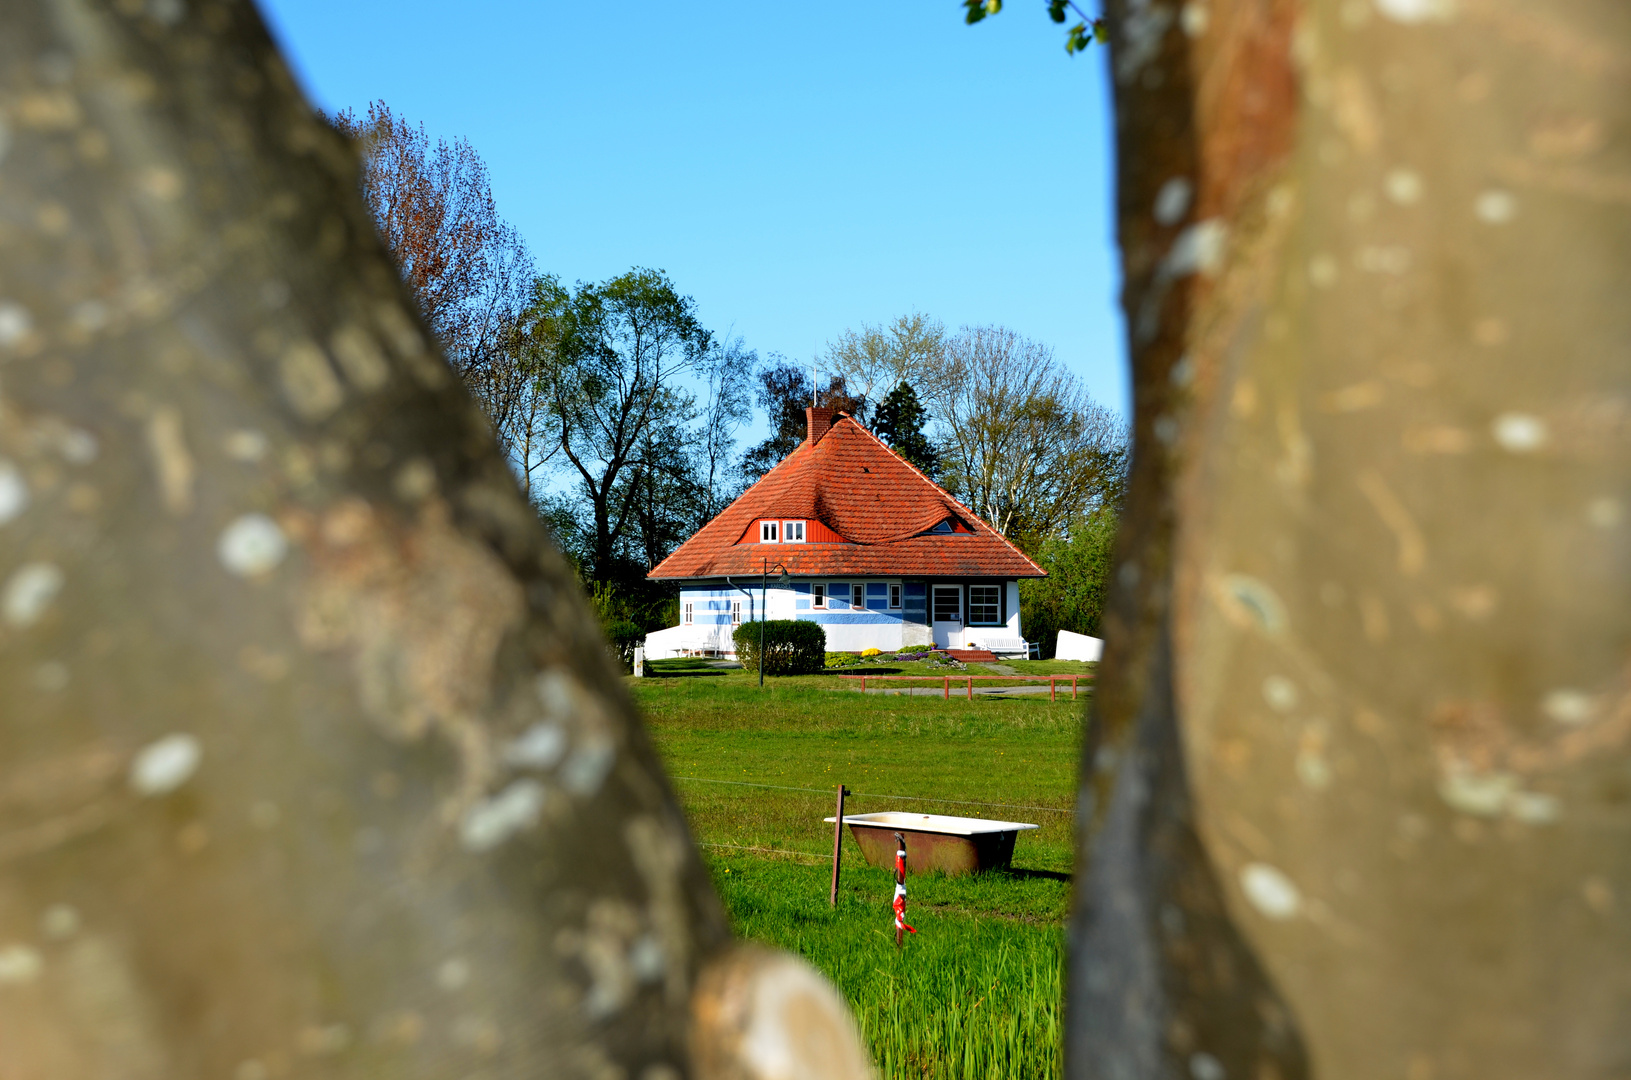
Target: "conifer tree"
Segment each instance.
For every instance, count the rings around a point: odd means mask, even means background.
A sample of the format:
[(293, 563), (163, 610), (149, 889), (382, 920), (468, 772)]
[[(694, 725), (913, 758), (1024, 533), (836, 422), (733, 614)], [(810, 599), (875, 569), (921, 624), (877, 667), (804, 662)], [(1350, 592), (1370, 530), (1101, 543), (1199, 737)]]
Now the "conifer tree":
[(937, 474), (940, 464), (938, 452), (923, 430), (929, 417), (912, 386), (902, 380), (876, 408), (873, 420), (873, 432), (907, 461), (932, 478)]

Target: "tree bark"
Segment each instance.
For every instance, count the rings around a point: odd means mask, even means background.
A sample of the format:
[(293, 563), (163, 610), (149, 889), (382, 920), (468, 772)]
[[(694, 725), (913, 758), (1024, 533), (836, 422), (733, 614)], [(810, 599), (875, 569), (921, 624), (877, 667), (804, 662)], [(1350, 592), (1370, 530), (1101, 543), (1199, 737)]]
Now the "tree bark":
[(0, 597), (0, 1077), (31, 1077), (562, 1076), (641, 1078), (765, 1075), (744, 1030), (766, 979), (791, 997), (831, 1076), (861, 1074), (856, 1040), (832, 991), (792, 960), (729, 951), (725, 921), (668, 786), (570, 574), (506, 468), (485, 422), (430, 343), (359, 199), (354, 151), (309, 111), (250, 5), (172, 0), (6, 0), (0, 13)]
[(1631, 231), (1626, 143), (1631, 12), (1601, 0), (1535, 5), (1496, 0), (1113, 1), (1109, 6), (1120, 159), (1118, 201), (1136, 405), (1134, 465), (1106, 631), (1107, 653), (1084, 765), (1067, 1052), (1072, 1076), (1231, 1078), (1277, 1076), (1450, 1078), (1613, 1075), (1631, 1055), (1627, 854), (1631, 613), (1627, 551), (1631, 309), (1619, 293)]

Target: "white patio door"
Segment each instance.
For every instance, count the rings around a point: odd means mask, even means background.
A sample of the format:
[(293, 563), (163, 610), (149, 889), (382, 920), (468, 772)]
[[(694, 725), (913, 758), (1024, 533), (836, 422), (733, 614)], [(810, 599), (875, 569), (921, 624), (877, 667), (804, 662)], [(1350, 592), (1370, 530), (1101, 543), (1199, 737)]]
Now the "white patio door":
[(961, 648), (965, 643), (962, 639), (964, 624), (962, 596), (962, 587), (957, 585), (936, 585), (932, 587), (931, 606), (932, 631), (934, 644), (942, 648)]

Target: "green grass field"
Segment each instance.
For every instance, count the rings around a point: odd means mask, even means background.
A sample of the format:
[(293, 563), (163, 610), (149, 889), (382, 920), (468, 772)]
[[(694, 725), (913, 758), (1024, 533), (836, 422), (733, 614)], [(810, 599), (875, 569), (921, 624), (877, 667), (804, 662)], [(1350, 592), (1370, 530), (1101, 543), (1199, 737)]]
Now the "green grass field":
[[(955, 698), (859, 695), (830, 674), (772, 680), (762, 692), (748, 673), (715, 669), (697, 660), (654, 663), (672, 676), (629, 680), (677, 788), (738, 935), (798, 952), (830, 976), (849, 999), (883, 1077), (927, 1078), (1048, 1077), (1059, 1075), (1062, 939), (1072, 864), (1070, 818), (1084, 701), (1049, 702), (1046, 696)], [(839, 782), (853, 790), (845, 812), (912, 810), (1035, 822), (1043, 827), (1019, 835), (1012, 870), (951, 879), (937, 874), (910, 877), (908, 919), (919, 931), (897, 954), (891, 925), (892, 869), (867, 867), (846, 831), (840, 905), (828, 907), (832, 826), (826, 823)], [(1083, 665), (1010, 661), (1012, 667), (1081, 672)], [(918, 665), (890, 663), (904, 674)]]

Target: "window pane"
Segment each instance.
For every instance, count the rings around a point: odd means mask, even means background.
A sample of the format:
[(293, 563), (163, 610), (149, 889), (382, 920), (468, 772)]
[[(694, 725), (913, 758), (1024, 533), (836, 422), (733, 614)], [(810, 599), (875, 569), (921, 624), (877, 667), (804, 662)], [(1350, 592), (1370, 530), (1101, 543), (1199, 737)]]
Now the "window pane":
[(901, 607), (901, 585), (892, 583), (889, 587), (889, 605), (891, 609)]
[(979, 624), (1000, 624), (1000, 586), (986, 585), (970, 586), (969, 593), (969, 605), (970, 623)]
[(826, 603), (826, 586), (823, 584), (816, 584), (812, 586), (813, 607), (825, 607)]
[(933, 591), (934, 622), (961, 622), (961, 590), (956, 587), (936, 587)]
[(860, 609), (865, 608), (864, 587), (861, 585), (851, 585), (851, 591), (852, 597), (851, 601), (853, 607)]

